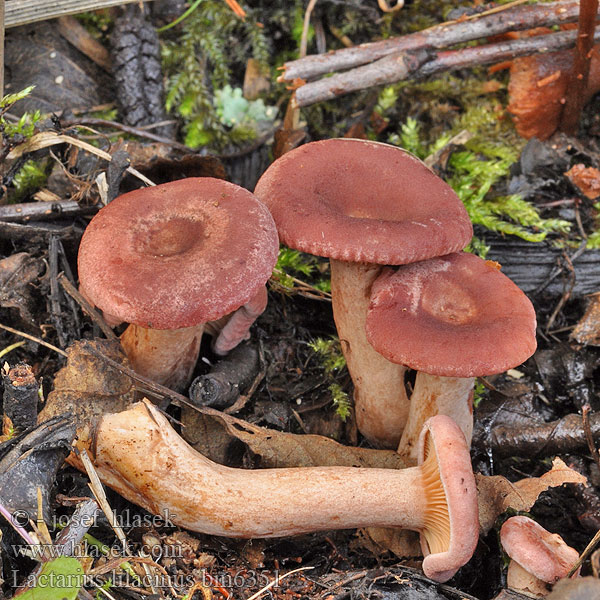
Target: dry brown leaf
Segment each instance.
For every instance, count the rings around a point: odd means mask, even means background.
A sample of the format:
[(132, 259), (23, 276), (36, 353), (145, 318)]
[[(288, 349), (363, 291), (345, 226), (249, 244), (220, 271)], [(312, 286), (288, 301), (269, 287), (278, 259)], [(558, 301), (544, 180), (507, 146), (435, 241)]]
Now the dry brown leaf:
[(586, 167), (582, 164), (576, 164), (569, 170), (565, 174), (576, 187), (589, 199), (594, 200), (600, 197), (600, 170), (593, 167)]
[(519, 511), (528, 511), (533, 505), (541, 493), (553, 487), (559, 487), (566, 483), (571, 483), (587, 485), (587, 479), (582, 475), (569, 467), (559, 458), (555, 458), (552, 464), (552, 469), (540, 477), (525, 478), (514, 483), (501, 476), (484, 476), (476, 473), (476, 478), (478, 493), (480, 529), (485, 535), (492, 528), (498, 516), (510, 508)]
[(131, 379), (86, 350), (86, 345), (91, 345), (99, 352), (123, 365), (127, 366), (127, 360), (121, 352), (118, 340), (99, 340), (75, 342), (67, 349), (67, 364), (56, 374), (53, 391), (49, 395), (45, 406), (37, 420), (42, 422), (56, 415), (69, 412), (73, 414), (77, 427), (94, 423), (103, 414), (124, 411), (133, 401), (133, 387)]
[(396, 452), (391, 450), (376, 450), (345, 446), (331, 439), (317, 435), (296, 434), (281, 432), (257, 426), (224, 414), (201, 414), (194, 411), (185, 411), (183, 418), (184, 427), (183, 436), (196, 450), (215, 461), (224, 464), (227, 458), (228, 450), (234, 441), (242, 442), (251, 453), (259, 457), (261, 466), (267, 468), (305, 466), (346, 466), (392, 468), (403, 468), (407, 465)]

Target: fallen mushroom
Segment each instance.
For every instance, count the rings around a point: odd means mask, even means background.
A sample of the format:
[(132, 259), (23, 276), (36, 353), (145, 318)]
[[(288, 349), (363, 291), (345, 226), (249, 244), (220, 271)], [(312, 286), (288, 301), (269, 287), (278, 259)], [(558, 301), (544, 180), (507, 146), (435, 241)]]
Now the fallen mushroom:
[(509, 588), (534, 597), (546, 596), (550, 591), (548, 584), (552, 584), (565, 577), (578, 559), (579, 555), (577, 551), (566, 544), (560, 536), (549, 532), (535, 521), (525, 516), (515, 516), (508, 519), (501, 527), (500, 536), (502, 547), (511, 559), (508, 569), (507, 578), (507, 584)]
[(436, 414), (445, 414), (454, 418), (470, 444), (473, 425), (472, 406), (472, 393), (475, 377), (501, 372), (518, 365), (532, 355), (536, 347), (536, 317), (534, 308), (525, 294), (500, 271), (497, 264), (463, 252), (402, 266), (396, 270), (388, 269), (374, 282), (366, 323), (367, 338), (374, 348), (387, 359), (417, 370), (414, 390), (411, 396), (409, 416), (398, 450), (402, 456), (415, 460), (419, 432), (427, 419)]
[(438, 581), (445, 581), (470, 559), (478, 539), (477, 494), (467, 444), (461, 431), (448, 417), (438, 416), (426, 422), (420, 442), (419, 466), (400, 470), (347, 467), (313, 467), (249, 470), (229, 468), (213, 462), (191, 448), (172, 428), (165, 417), (149, 402), (135, 404), (126, 411), (104, 416), (87, 440), (83, 434), (78, 444), (90, 447), (97, 471), (104, 482), (128, 499), (157, 515), (164, 515), (175, 524), (203, 533), (233, 537), (275, 537), (321, 530), (351, 528), (373, 525), (412, 529), (420, 532), (424, 555), (423, 570), (427, 576)]
[(220, 353), (226, 352), (246, 337), (249, 327), (266, 305), (265, 284), (277, 259), (278, 241), (275, 225), (266, 207), (245, 189), (222, 180), (210, 178), (189, 178), (121, 195), (102, 209), (91, 221), (84, 233), (79, 250), (78, 264), (82, 293), (103, 312), (112, 325), (124, 321), (130, 324), (121, 337), (122, 345), (135, 371), (173, 389), (182, 389), (188, 382), (197, 360), (204, 324), (242, 307), (239, 314), (233, 314), (214, 344)]
[(258, 182), (255, 193), (269, 208), (276, 222), (281, 241), (292, 248), (330, 258), (333, 312), (344, 355), (354, 384), (354, 397), (357, 425), (362, 434), (375, 445), (393, 447), (397, 444), (408, 413), (408, 400), (404, 391), (405, 368), (389, 362), (372, 349), (365, 336), (365, 321), (371, 286), (385, 264), (404, 264), (459, 250), (465, 247), (472, 237), (472, 227), (463, 204), (450, 187), (414, 156), (396, 147), (371, 141), (351, 139), (331, 139), (307, 144), (285, 154), (271, 165)]

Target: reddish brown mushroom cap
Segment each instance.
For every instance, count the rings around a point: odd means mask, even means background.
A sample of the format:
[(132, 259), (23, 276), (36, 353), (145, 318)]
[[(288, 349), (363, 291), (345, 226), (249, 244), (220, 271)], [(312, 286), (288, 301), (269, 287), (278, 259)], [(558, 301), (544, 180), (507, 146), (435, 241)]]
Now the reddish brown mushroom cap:
[(278, 237), (274, 222), (267, 208), (245, 189), (219, 179), (207, 178), (189, 178), (157, 186), (141, 189), (122, 195), (101, 210), (88, 225), (81, 242), (78, 261), (79, 275), (84, 293), (99, 309), (124, 321), (155, 329), (171, 329), (188, 327), (218, 318), (236, 309), (256, 294), (269, 278), (278, 254)]
[(560, 536), (549, 532), (536, 522), (525, 516), (515, 516), (508, 519), (502, 526), (500, 531), (501, 543), (508, 556), (536, 578), (547, 583), (554, 583), (559, 579), (565, 577), (579, 557), (578, 552), (566, 544)]
[(290, 247), (314, 254), (339, 260), (383, 264), (402, 264), (456, 251), (465, 247), (472, 237), (472, 226), (463, 204), (450, 187), (414, 156), (394, 146), (356, 139), (332, 139), (307, 144), (287, 153), (271, 165), (258, 182), (254, 193), (269, 207), (277, 225), (281, 241)]
[(376, 350), (389, 360), (430, 374), (448, 377), (471, 377), (500, 373), (521, 363), (534, 353), (536, 346), (536, 321), (535, 310), (526, 295), (492, 263), (469, 253), (456, 253), (385, 271), (373, 284), (370, 304), (366, 322), (367, 338)]

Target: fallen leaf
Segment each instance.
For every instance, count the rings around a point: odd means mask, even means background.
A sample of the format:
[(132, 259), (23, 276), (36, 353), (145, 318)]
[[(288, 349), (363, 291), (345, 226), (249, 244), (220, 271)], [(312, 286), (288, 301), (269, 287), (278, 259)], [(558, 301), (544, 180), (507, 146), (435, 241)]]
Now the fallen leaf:
[(46, 404), (38, 417), (38, 422), (42, 422), (58, 414), (73, 413), (77, 428), (92, 424), (104, 414), (124, 411), (133, 401), (133, 383), (130, 378), (109, 365), (104, 361), (86, 350), (86, 345), (91, 345), (99, 352), (125, 366), (127, 365), (127, 360), (121, 350), (118, 340), (97, 340), (90, 341), (76, 341), (67, 350), (67, 364), (56, 374), (53, 389), (48, 396)]
[(600, 170), (593, 167), (586, 167), (582, 164), (576, 164), (568, 171), (565, 174), (569, 179), (580, 191), (583, 195), (592, 200), (594, 200), (600, 197)]
[(509, 508), (519, 511), (528, 511), (534, 504), (541, 493), (553, 487), (559, 487), (566, 483), (570, 483), (587, 485), (587, 479), (582, 475), (569, 467), (559, 458), (555, 458), (552, 464), (552, 469), (540, 477), (525, 478), (514, 483), (501, 476), (484, 476), (476, 473), (476, 479), (478, 494), (480, 529), (486, 535), (493, 526), (497, 518)]
[(305, 466), (344, 466), (394, 468), (403, 468), (407, 465), (396, 452), (391, 450), (376, 450), (343, 445), (331, 439), (319, 435), (293, 434), (265, 428), (251, 424), (231, 416), (213, 411), (209, 414), (186, 410), (182, 418), (183, 428), (183, 437), (198, 451), (216, 462), (226, 465), (231, 446), (236, 442), (242, 442), (251, 453), (260, 458), (260, 466), (266, 468)]

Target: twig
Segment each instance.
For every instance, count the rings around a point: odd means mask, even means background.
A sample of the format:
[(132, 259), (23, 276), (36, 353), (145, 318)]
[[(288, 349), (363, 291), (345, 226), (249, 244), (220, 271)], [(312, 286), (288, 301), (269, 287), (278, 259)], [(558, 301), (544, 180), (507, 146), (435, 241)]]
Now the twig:
[(301, 58), (305, 57), (307, 53), (308, 35), (309, 30), (310, 26), (310, 20), (312, 12), (316, 4), (317, 0), (309, 0), (304, 16), (302, 33), (299, 53)]
[(118, 522), (105, 494), (103, 486), (92, 462), (86, 450), (83, 447), (78, 454), (83, 465), (90, 480), (90, 488), (98, 504), (104, 513), (108, 520), (117, 537), (121, 543), (124, 554), (130, 555), (126, 536), (119, 522)]
[(587, 403), (583, 406), (582, 413), (582, 420), (583, 428), (588, 447), (591, 455), (594, 460), (600, 469), (600, 456), (597, 449), (594, 441), (589, 419), (591, 410), (591, 406)]
[(584, 103), (591, 61), (591, 53), (594, 43), (594, 34), (596, 25), (595, 16), (598, 12), (599, 5), (598, 0), (581, 0), (580, 5), (578, 33), (575, 48), (574, 62), (570, 77), (561, 118), (559, 129), (568, 134), (572, 134), (576, 132), (579, 120)]
[(75, 216), (85, 214), (89, 214), (98, 210), (98, 207), (92, 206), (81, 206), (77, 201), (67, 200), (69, 201), (51, 202), (33, 202), (5, 205), (0, 206), (0, 221), (9, 222), (20, 222), (32, 219), (40, 220)]
[(108, 339), (114, 340), (118, 339), (112, 330), (106, 323), (100, 314), (95, 309), (79, 292), (69, 280), (64, 273), (60, 273), (57, 278), (57, 279), (67, 294), (77, 302), (81, 308), (101, 330)]
[(35, 342), (48, 348), (66, 357), (67, 353), (61, 349), (39, 338), (18, 330), (8, 326), (0, 323), (0, 328), (1, 328), (14, 334), (30, 340)]
[(112, 128), (138, 137), (147, 139), (170, 146), (175, 149), (188, 153), (195, 152), (192, 148), (170, 139), (153, 133), (143, 128), (134, 127), (114, 121), (96, 118), (86, 117), (65, 121), (61, 121), (61, 125), (66, 128), (79, 126), (102, 127)]
[(600, 540), (600, 529), (594, 536), (588, 545), (582, 553), (576, 563), (572, 567), (567, 574), (565, 578), (570, 578), (580, 567), (583, 563), (589, 557)]
[(372, 62), (392, 53), (420, 48), (447, 48), (453, 45), (512, 31), (516, 31), (577, 21), (579, 12), (579, 2), (572, 0), (525, 6), (512, 7), (500, 13), (489, 13), (479, 14), (465, 20), (443, 23), (424, 30), (403, 36), (342, 49), (322, 55), (312, 55), (285, 63), (280, 79), (284, 81), (292, 81), (297, 78), (306, 80), (325, 74), (352, 68)]
[[(573, 47), (578, 32), (570, 31), (562, 32), (461, 49), (454, 51), (443, 51), (433, 55), (429, 61), (422, 61), (422, 66), (414, 70), (408, 69), (400, 62), (394, 63), (393, 58), (397, 55), (388, 56), (373, 63), (342, 73), (304, 85), (296, 90), (296, 102), (299, 107), (305, 106), (374, 85), (391, 84), (411, 76), (415, 78), (422, 78), (446, 71), (494, 63), (521, 56), (560, 50)], [(421, 49), (425, 56), (433, 51)], [(600, 40), (598, 32), (594, 38)]]
[[(102, 158), (108, 161), (113, 160), (110, 154), (83, 141), (73, 137), (49, 131), (45, 131), (36, 134), (23, 143), (11, 150), (8, 156), (9, 159), (14, 159), (37, 150), (59, 144), (66, 143), (73, 145)], [(132, 167), (128, 167), (127, 171), (145, 183), (149, 186), (155, 186), (153, 182), (141, 173)]]
[(278, 576), (272, 581), (260, 590), (248, 598), (246, 600), (255, 600), (258, 598), (275, 585), (276, 585), (283, 579), (293, 574), (303, 571), (310, 570), (314, 569), (314, 567), (308, 566), (306, 567), (302, 567), (288, 572), (281, 576)]

